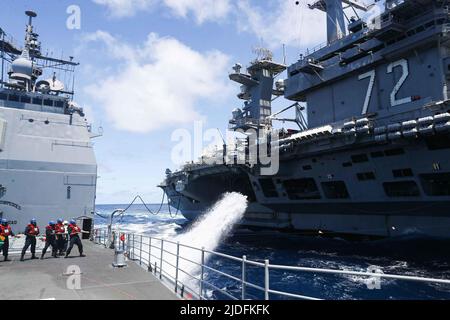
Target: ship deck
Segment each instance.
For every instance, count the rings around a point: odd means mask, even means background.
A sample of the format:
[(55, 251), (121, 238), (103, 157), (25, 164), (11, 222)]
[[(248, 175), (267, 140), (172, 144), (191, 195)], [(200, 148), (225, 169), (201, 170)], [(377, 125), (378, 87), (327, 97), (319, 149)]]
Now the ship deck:
[[(114, 257), (114, 252), (90, 241), (84, 239), (83, 244), (86, 257), (79, 257), (77, 246), (72, 250), (71, 257), (65, 259), (61, 257), (57, 259), (51, 257), (51, 252), (47, 252), (45, 260), (30, 260), (31, 255), (28, 250), (24, 262), (19, 262), (20, 256), (16, 246), (10, 252), (10, 262), (3, 262), (3, 257), (0, 257), (0, 281), (1, 285), (0, 300), (34, 300), (38, 299), (59, 300), (174, 300), (179, 298), (163, 284), (152, 274), (148, 272), (132, 261), (127, 261), (127, 267), (119, 268), (113, 268), (112, 264)], [(70, 274), (71, 270), (77, 270), (78, 266), (81, 274), (78, 289), (70, 289), (76, 286), (76, 276)], [(36, 250), (39, 257), (41, 250)]]

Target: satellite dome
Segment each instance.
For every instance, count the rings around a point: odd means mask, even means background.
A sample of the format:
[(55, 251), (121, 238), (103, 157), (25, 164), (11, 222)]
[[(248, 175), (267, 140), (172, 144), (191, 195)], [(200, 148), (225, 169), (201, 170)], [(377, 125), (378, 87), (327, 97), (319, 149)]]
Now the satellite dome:
[(13, 74), (18, 74), (25, 75), (31, 77), (32, 75), (33, 68), (32, 61), (24, 57), (20, 57), (16, 59), (15, 59), (12, 64), (11, 66), (11, 70)]

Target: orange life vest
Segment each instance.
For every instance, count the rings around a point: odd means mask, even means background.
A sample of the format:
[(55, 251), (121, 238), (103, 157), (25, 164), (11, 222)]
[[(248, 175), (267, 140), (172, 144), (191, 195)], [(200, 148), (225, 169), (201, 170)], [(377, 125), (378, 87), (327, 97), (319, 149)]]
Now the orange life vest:
[(65, 229), (63, 224), (56, 224), (55, 229), (56, 233), (58, 234), (58, 233), (60, 234), (65, 233)]
[(71, 229), (70, 235), (73, 236), (78, 234), (81, 230), (77, 225), (69, 225), (69, 229), (70, 227)]
[(28, 227), (28, 234), (32, 235), (36, 235), (35, 236), (39, 234), (39, 230), (38, 226), (35, 226), (31, 224), (30, 224), (26, 227)]
[(9, 225), (7, 226), (0, 225), (0, 235), (4, 236), (5, 237), (9, 237), (7, 236), (11, 235), (12, 231), (10, 226)]

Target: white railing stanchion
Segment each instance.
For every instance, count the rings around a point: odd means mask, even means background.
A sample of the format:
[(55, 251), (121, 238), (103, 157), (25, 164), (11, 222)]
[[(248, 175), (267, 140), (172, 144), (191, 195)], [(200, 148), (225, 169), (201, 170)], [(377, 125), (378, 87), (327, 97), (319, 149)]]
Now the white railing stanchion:
[(135, 256), (135, 235), (133, 232), (132, 237), (132, 259), (134, 262)]
[(149, 242), (148, 257), (148, 269), (151, 270), (151, 251), (152, 241), (152, 237), (149, 237)]
[(270, 282), (269, 275), (269, 260), (265, 260), (264, 267), (265, 271), (264, 290), (265, 297), (264, 298), (265, 300), (269, 300), (269, 280)]
[(200, 284), (199, 288), (200, 288), (199, 296), (200, 300), (202, 300), (203, 294), (203, 288), (204, 276), (204, 272), (205, 254), (205, 249), (206, 248), (202, 247), (201, 252), (201, 269)]
[(161, 247), (160, 262), (160, 279), (162, 279), (162, 270), (163, 256), (164, 248), (163, 250), (164, 246), (164, 241), (165, 240), (161, 239)]
[(179, 260), (180, 248), (180, 244), (178, 240), (177, 245), (176, 261), (176, 265), (175, 282), (175, 292), (177, 292), (178, 283), (179, 265)]
[(140, 245), (139, 260), (139, 264), (142, 265), (142, 243), (143, 237), (144, 236), (140, 235)]
[(245, 254), (242, 258), (242, 278), (241, 276), (242, 286), (241, 299), (244, 300), (245, 300), (245, 292), (246, 272), (246, 257)]
[(127, 256), (129, 258), (131, 258), (130, 243), (130, 234), (127, 234), (127, 238), (126, 236), (127, 242), (126, 246)]

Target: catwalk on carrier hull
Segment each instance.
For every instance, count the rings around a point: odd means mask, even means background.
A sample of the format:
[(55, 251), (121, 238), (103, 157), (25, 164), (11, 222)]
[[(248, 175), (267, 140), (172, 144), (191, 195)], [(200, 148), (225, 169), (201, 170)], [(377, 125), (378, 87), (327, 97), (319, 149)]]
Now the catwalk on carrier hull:
[[(61, 217), (65, 219), (85, 217), (87, 222), (91, 219), (94, 208), (96, 190), (97, 166), (91, 142), (93, 135), (81, 109), (72, 100), (74, 92), (66, 89), (63, 83), (56, 78), (57, 74), (68, 74), (71, 80), (74, 69), (78, 64), (71, 58), (67, 60), (57, 59), (41, 54), (41, 46), (37, 34), (33, 30), (32, 20), (37, 14), (27, 10), (29, 20), (27, 27), (24, 47), (19, 49), (4, 31), (0, 29), (0, 50), (2, 61), (2, 78), (0, 88), (0, 216), (7, 219), (19, 232), (28, 223), (30, 218), (35, 217), (40, 225), (45, 225), (48, 221)], [(48, 76), (47, 81), (38, 78)]]
[[(450, 107), (449, 92), (450, 70), (450, 5), (448, 1), (419, 0), (399, 0), (373, 3), (369, 6), (353, 0), (319, 0), (308, 6), (312, 9), (325, 11), (327, 15), (327, 44), (317, 50), (310, 52), (288, 67), (274, 62), (268, 53), (250, 64), (245, 73), (241, 72), (240, 65), (236, 65), (229, 78), (241, 84), (241, 93), (237, 96), (245, 101), (243, 110), (235, 109), (229, 126), (233, 130), (253, 128), (269, 133), (273, 121), (280, 120), (279, 112), (272, 114), (271, 103), (274, 97), (282, 96), (294, 102), (291, 108), (296, 108), (299, 131), (280, 131), (278, 145), (272, 144), (271, 153), (279, 151), (280, 157), (279, 171), (273, 176), (261, 175), (262, 165), (235, 164), (206, 164), (204, 156), (197, 162), (186, 165), (176, 172), (167, 171), (165, 181), (160, 185), (171, 200), (172, 206), (180, 209), (186, 218), (193, 220), (227, 191), (238, 191), (248, 196), (250, 204), (241, 225), (328, 235), (354, 235), (386, 237), (415, 233), (441, 237), (450, 237)], [(356, 16), (345, 21), (346, 15), (343, 6), (352, 10)], [(275, 77), (287, 68), (287, 79), (274, 81)], [(364, 11), (369, 18), (364, 20), (357, 16)]]

